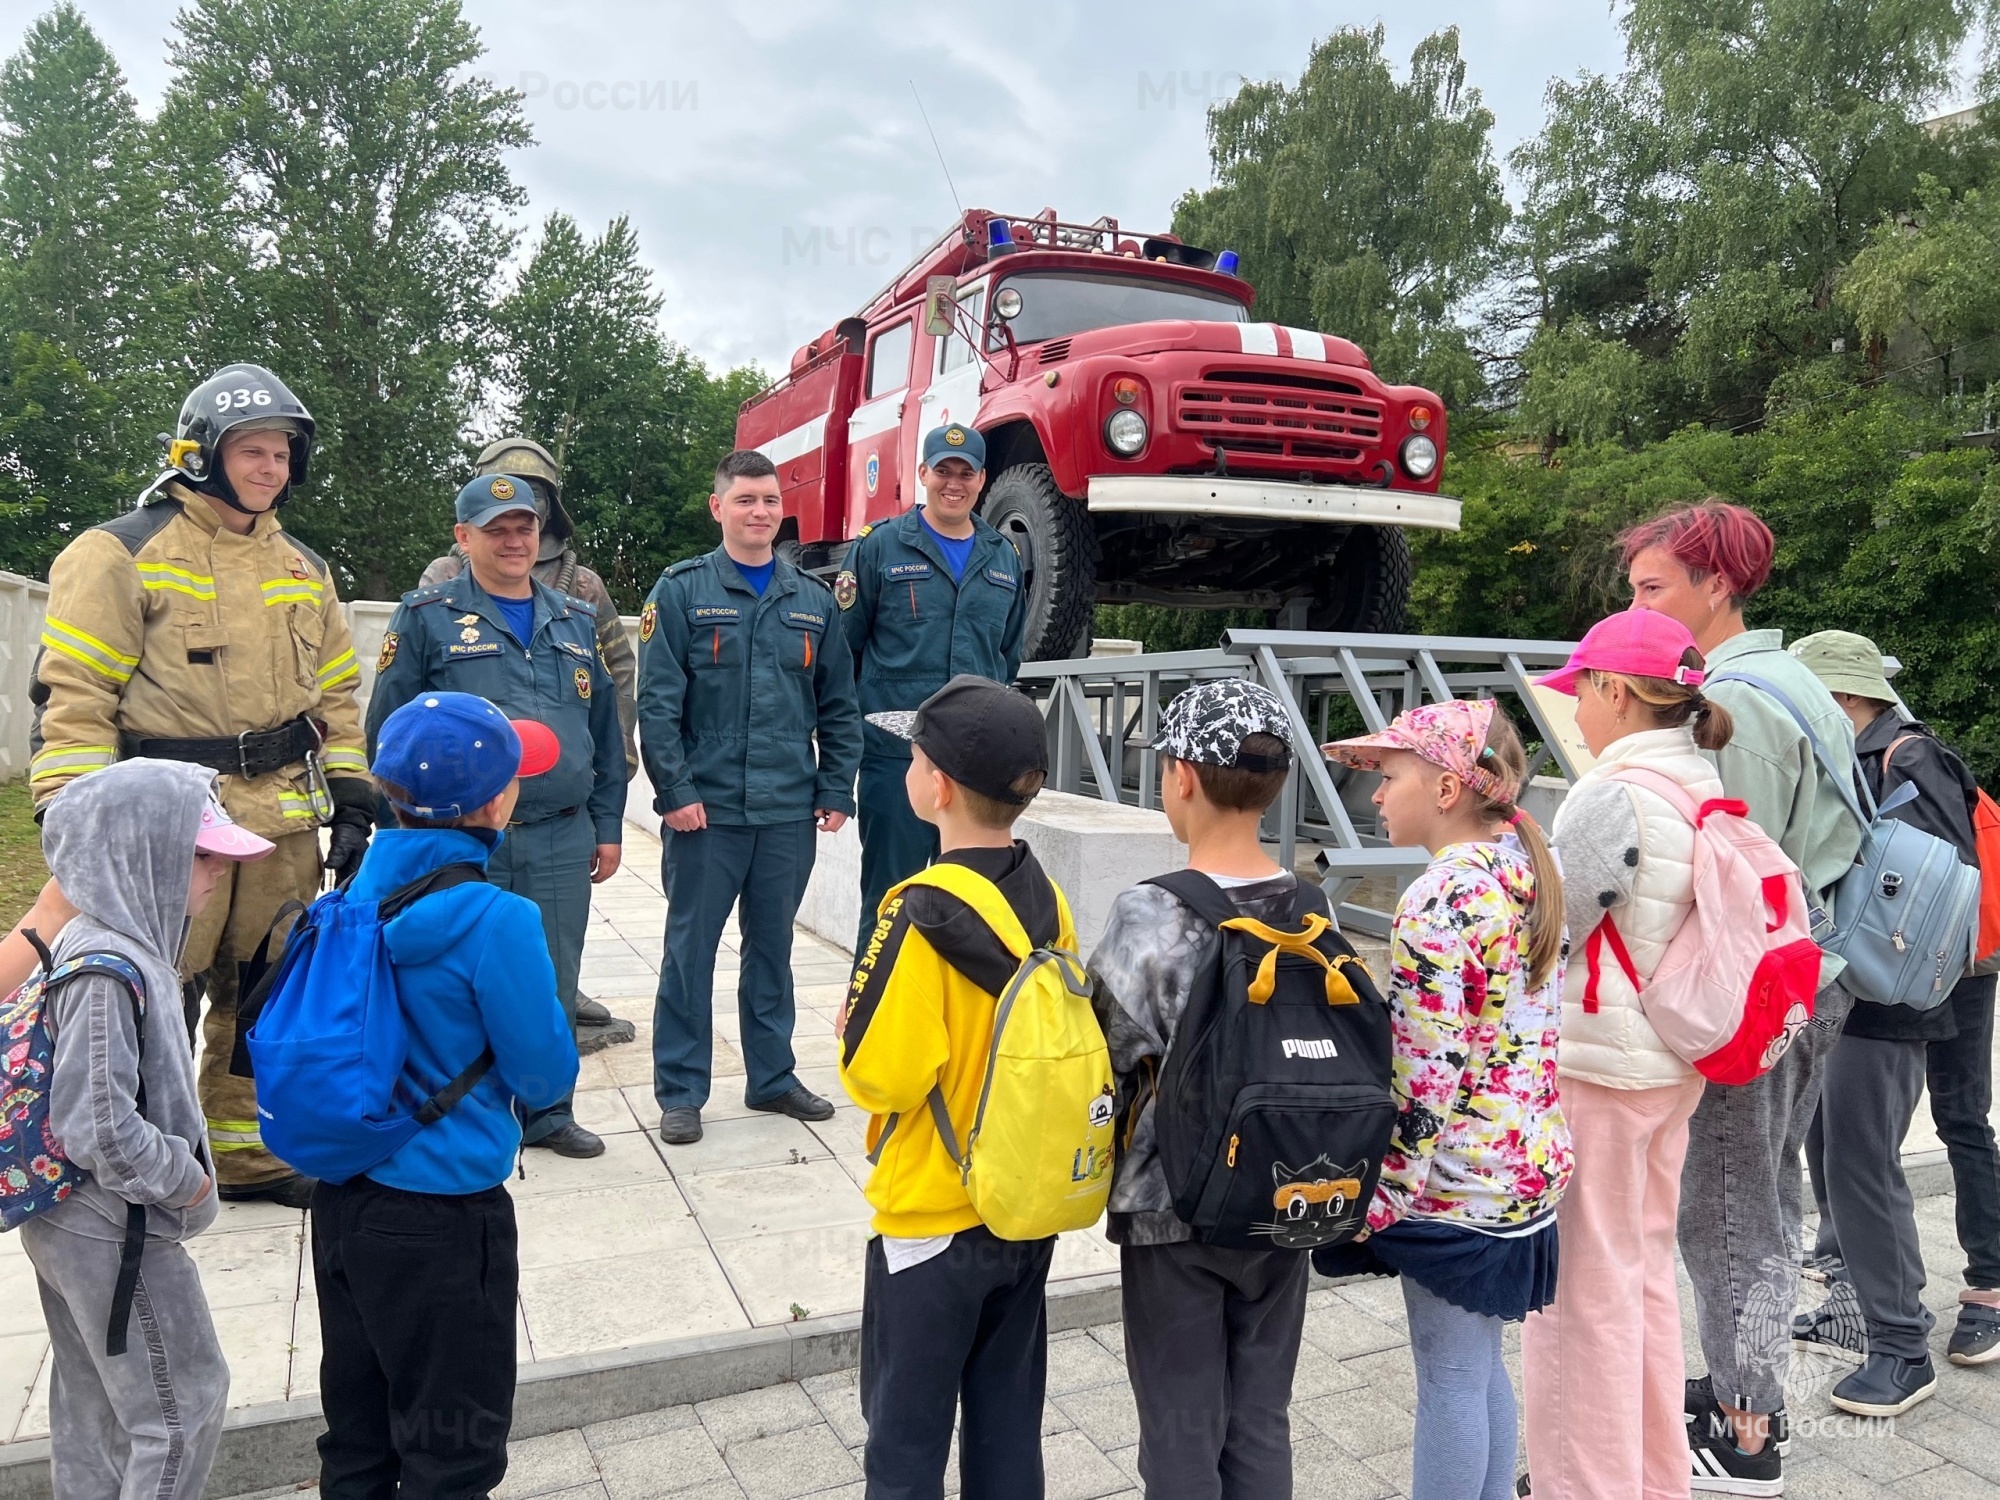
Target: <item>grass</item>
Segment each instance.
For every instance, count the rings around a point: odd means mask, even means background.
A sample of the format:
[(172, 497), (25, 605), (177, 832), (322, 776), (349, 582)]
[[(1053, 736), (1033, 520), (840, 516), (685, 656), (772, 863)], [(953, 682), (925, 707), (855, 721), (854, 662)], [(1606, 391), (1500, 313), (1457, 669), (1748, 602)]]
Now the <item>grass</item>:
[(32, 803), (25, 777), (0, 785), (0, 933), (9, 930), (28, 909), (48, 875), (39, 845), (39, 831), (32, 818)]

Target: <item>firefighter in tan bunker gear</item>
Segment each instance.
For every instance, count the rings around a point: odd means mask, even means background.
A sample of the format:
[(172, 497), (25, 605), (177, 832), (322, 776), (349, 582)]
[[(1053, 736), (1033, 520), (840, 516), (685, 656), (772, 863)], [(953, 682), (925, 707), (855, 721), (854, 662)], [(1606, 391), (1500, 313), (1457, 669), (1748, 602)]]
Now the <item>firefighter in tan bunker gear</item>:
[(183, 959), (183, 975), (207, 979), (200, 1090), (219, 1195), (226, 1199), (263, 1198), (302, 1207), (312, 1185), (262, 1148), (253, 1081), (231, 1073), (240, 972), (287, 901), (311, 902), (321, 883), (320, 827), (331, 825), (328, 864), (338, 879), (358, 865), (375, 812), (356, 699), (358, 667), (329, 566), (284, 530), (274, 511), (305, 477), (315, 425), (303, 405), (268, 370), (233, 364), (196, 389), (184, 403), (165, 472), (134, 509), (77, 537), (52, 564), (47, 612), (31, 693), (37, 715), (29, 783), (38, 808), (74, 778), (133, 755), (192, 761), (219, 771), (223, 804), (238, 823), (278, 845), (268, 860), (231, 867), (223, 889), (191, 927)]

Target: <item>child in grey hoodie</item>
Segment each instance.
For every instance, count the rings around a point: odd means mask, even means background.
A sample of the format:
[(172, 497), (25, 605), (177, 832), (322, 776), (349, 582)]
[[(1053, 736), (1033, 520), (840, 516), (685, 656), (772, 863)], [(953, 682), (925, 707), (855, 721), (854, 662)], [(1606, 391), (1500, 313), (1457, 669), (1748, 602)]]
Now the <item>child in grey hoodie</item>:
[[(52, 947), (57, 964), (96, 951), (127, 959), (145, 978), (143, 1055), (129, 991), (117, 979), (92, 972), (62, 985), (51, 998), (50, 1025), (55, 1042), (49, 1121), (66, 1157), (91, 1175), (65, 1200), (21, 1226), (52, 1343), (51, 1424), (52, 1480), (56, 1500), (96, 1500), (121, 1493), (170, 1500), (201, 1495), (215, 1456), (226, 1403), (228, 1373), (197, 1272), (181, 1243), (212, 1223), (217, 1207), (194, 1068), (182, 1017), (177, 961), (190, 919), (207, 902), (233, 860), (259, 857), (273, 846), (231, 823), (213, 796), (214, 773), (200, 766), (136, 758), (72, 781), (46, 809), (42, 838), (45, 859), (77, 912)], [(147, 1232), (122, 1355), (106, 1353), (128, 1205), (144, 1206)]]

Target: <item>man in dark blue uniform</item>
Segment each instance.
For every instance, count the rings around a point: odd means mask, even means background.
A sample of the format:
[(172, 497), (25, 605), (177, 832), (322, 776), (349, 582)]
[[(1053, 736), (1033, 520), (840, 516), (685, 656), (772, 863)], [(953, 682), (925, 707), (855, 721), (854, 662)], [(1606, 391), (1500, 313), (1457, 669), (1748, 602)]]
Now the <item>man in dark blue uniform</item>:
[(722, 546), (664, 572), (641, 612), (638, 713), (641, 753), (663, 821), (663, 878), (670, 911), (654, 1022), (655, 1092), (668, 1145), (698, 1141), (711, 1078), (713, 968), (722, 930), (732, 907), (737, 907), (743, 947), (737, 998), (747, 1106), (804, 1120), (829, 1119), (833, 1105), (806, 1089), (793, 1070), (792, 926), (815, 858), (815, 831), (835, 833), (854, 810), (851, 786), (862, 743), (851, 656), (827, 588), (773, 553), (784, 507), (772, 462), (752, 450), (727, 454), (717, 471), (710, 506), (722, 529)]
[[(519, 479), (498, 474), (476, 477), (457, 496), (455, 536), (468, 561), (468, 569), (447, 581), (406, 594), (385, 635), (366, 721), (371, 758), (380, 726), (394, 710), (428, 690), (467, 691), (489, 700), (511, 717), (538, 720), (557, 733), (562, 757), (548, 774), (524, 782), (515, 815), (486, 869), (492, 883), (532, 899), (541, 911), (562, 1004), (575, 1027), (578, 977), (593, 884), (609, 879), (620, 863), (626, 770), (614, 681), (598, 653), (596, 609), (534, 580), (540, 525), (533, 494)], [(575, 1122), (569, 1098), (525, 1118), (524, 1142), (573, 1157), (594, 1157), (605, 1149), (599, 1137)]]
[[(925, 435), (918, 474), (926, 499), (902, 517), (863, 528), (834, 583), (846, 636), (857, 658), (858, 693), (862, 714), (914, 709), (951, 678), (967, 673), (1011, 685), (1020, 666), (1027, 600), (1021, 560), (1008, 540), (973, 512), (984, 482), (985, 446), (980, 432), (951, 423)], [(864, 950), (882, 898), (892, 885), (926, 867), (937, 856), (938, 832), (912, 813), (904, 787), (910, 744), (868, 724), (859, 776), (859, 829), (862, 846), (862, 905), (856, 952)]]

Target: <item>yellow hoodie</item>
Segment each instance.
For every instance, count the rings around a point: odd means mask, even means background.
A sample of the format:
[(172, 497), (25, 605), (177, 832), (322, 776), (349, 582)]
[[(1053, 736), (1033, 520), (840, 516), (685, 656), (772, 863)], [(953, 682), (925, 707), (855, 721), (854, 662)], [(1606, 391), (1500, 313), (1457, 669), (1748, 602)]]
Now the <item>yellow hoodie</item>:
[[(955, 1132), (963, 1142), (975, 1115), (991, 1042), (996, 997), (1013, 975), (1018, 963), (978, 911), (936, 887), (905, 882), (887, 895), (866, 949), (859, 957), (842, 1021), (841, 1080), (851, 1100), (872, 1115), (867, 1139), (870, 1150), (882, 1149), (865, 1189), (877, 1233), (902, 1239), (950, 1235), (981, 1223), (925, 1103), (931, 1088), (941, 1085)], [(979, 848), (948, 851), (940, 860), (963, 865), (992, 881), (1036, 947), (1074, 948), (1077, 941), (1067, 903), (1023, 842), (1006, 849)]]

